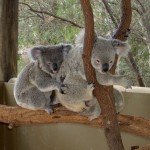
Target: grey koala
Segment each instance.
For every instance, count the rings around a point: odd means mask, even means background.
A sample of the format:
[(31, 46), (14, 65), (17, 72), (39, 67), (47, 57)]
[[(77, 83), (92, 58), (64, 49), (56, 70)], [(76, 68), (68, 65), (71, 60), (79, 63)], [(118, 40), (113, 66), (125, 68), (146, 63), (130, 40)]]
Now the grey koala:
[[(84, 37), (84, 33), (83, 30), (77, 38), (75, 48), (70, 51), (63, 63), (59, 71), (57, 78), (57, 80), (61, 82), (61, 78), (63, 83), (67, 86), (63, 88), (65, 94), (61, 94), (60, 92), (56, 92), (57, 97), (62, 105), (75, 112), (79, 112), (85, 115), (88, 115), (90, 120), (96, 118), (100, 115), (101, 111), (97, 101), (93, 95), (92, 93), (94, 88), (93, 84), (88, 84), (85, 76), (82, 58), (83, 48)], [(121, 85), (127, 88), (128, 87), (130, 86), (128, 81), (124, 76), (114, 75), (108, 73), (114, 63), (115, 59), (115, 55), (117, 54), (120, 56), (125, 56), (128, 52), (128, 44), (119, 40), (115, 39), (106, 39), (102, 37), (98, 37), (95, 33), (95, 38), (93, 50), (92, 51), (91, 62), (96, 72), (97, 81), (101, 84), (104, 85)], [(118, 112), (122, 109), (124, 101), (123, 98), (122, 94), (116, 89), (114, 89), (114, 94), (116, 102), (115, 103), (117, 111)]]
[(18, 76), (14, 88), (14, 96), (17, 104), (22, 107), (34, 110), (38, 110), (39, 109), (44, 110), (48, 113), (49, 113), (53, 112), (51, 107), (50, 104), (52, 104), (50, 96), (51, 96), (53, 90), (57, 91), (62, 92), (61, 85), (61, 83), (56, 81), (56, 76), (59, 70), (61, 65), (69, 51), (72, 47), (72, 45), (68, 44), (58, 44), (60, 45), (42, 46), (36, 46), (30, 49), (30, 53), (32, 60), (29, 64), (25, 66)]

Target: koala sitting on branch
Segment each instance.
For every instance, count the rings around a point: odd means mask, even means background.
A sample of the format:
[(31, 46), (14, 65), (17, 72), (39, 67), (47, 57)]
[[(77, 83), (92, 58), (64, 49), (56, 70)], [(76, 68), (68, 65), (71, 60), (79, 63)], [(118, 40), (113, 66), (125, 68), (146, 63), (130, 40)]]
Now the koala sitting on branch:
[[(74, 49), (70, 51), (63, 63), (59, 71), (57, 78), (58, 81), (63, 83), (67, 87), (63, 87), (64, 93), (66, 94), (61, 94), (60, 92), (56, 92), (57, 97), (62, 105), (63, 105), (70, 110), (74, 111), (75, 112), (80, 112), (80, 113), (88, 116), (90, 120), (96, 118), (100, 115), (101, 111), (98, 103), (96, 99), (93, 95), (94, 85), (92, 84), (88, 84), (86, 80), (83, 63), (82, 57), (84, 40), (84, 32), (82, 31), (77, 38), (76, 43), (76, 45)], [(115, 39), (106, 39), (102, 37), (98, 37), (95, 33), (94, 46), (92, 51), (91, 62), (91, 63), (94, 68), (96, 72), (96, 77), (98, 82), (103, 85), (120, 85), (126, 87), (126, 88), (130, 86), (127, 79), (123, 76), (110, 74), (109, 71), (113, 65), (115, 60), (115, 55), (124, 56), (128, 53), (128, 44), (119, 40)], [(123, 107), (124, 100), (122, 94), (116, 89), (114, 89), (115, 103), (117, 111), (118, 113)]]
[(58, 44), (60, 45), (44, 46), (36, 46), (30, 49), (30, 54), (32, 59), (31, 63), (30, 63), (26, 66), (24, 68), (20, 73), (17, 78), (17, 80), (15, 83), (14, 90), (14, 94), (16, 102), (21, 107), (30, 109), (35, 110), (44, 110), (48, 113), (54, 112), (53, 111), (50, 105), (51, 104), (51, 100), (50, 96), (51, 96), (53, 90), (57, 91), (62, 92), (61, 83), (56, 81), (56, 76), (59, 70), (61, 65), (68, 53), (72, 47), (72, 45), (68, 44)]

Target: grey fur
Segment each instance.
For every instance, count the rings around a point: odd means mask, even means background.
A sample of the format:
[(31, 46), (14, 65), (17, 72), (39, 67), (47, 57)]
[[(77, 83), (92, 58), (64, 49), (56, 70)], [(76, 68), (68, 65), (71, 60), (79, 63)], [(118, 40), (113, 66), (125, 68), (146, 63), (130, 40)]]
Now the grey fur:
[[(60, 92), (56, 92), (57, 97), (62, 105), (63, 105), (69, 109), (76, 112), (79, 112), (85, 115), (88, 115), (90, 120), (97, 118), (100, 115), (101, 111), (97, 101), (93, 95), (92, 92), (94, 88), (90, 88), (88, 87), (92, 85), (88, 85), (85, 76), (83, 64), (82, 57), (83, 50), (84, 32), (81, 32), (79, 36), (78, 38), (77, 36), (76, 44), (75, 48), (70, 51), (67, 57), (62, 64), (61, 68), (58, 74), (57, 79), (59, 82), (61, 78), (65, 79), (61, 82), (66, 85), (63, 89), (65, 93), (66, 94), (61, 94)], [(128, 44), (119, 40), (113, 39), (106, 39), (102, 37), (97, 37), (96, 33), (95, 35), (95, 39), (94, 46), (92, 52), (91, 62), (93, 67), (95, 68), (97, 80), (100, 84), (105, 85), (121, 85), (125, 87), (130, 87), (130, 86), (127, 80), (124, 76), (114, 75), (108, 73), (114, 63), (115, 59), (115, 55), (117, 54), (120, 56), (124, 55), (123, 52), (124, 50), (127, 55), (128, 45)], [(120, 103), (123, 104), (124, 101), (121, 93), (115, 89), (114, 90), (114, 94), (116, 101), (116, 108), (118, 113), (122, 108), (122, 104), (121, 106)], [(107, 64), (106, 66), (108, 70), (103, 71), (103, 64)]]
[(51, 106), (50, 108), (51, 101), (50, 97), (53, 90), (59, 91), (63, 90), (61, 88), (61, 83), (56, 81), (56, 76), (64, 59), (65, 59), (66, 55), (72, 47), (72, 45), (68, 44), (58, 44), (60, 45), (44, 46), (36, 46), (32, 48), (31, 47), (30, 54), (32, 58), (32, 61), (26, 66), (24, 68), (19, 74), (15, 83), (14, 90), (14, 94), (16, 102), (19, 106), (30, 109), (34, 110), (38, 110), (39, 109), (44, 110), (49, 113), (53, 112), (52, 111)]

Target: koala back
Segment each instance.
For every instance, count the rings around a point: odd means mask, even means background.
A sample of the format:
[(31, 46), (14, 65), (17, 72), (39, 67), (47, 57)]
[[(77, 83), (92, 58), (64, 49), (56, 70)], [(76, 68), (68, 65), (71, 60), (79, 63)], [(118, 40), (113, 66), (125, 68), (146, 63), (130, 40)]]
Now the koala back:
[(22, 71), (18, 74), (14, 87), (14, 95), (15, 99), (17, 99), (18, 101), (19, 97), (19, 96), (21, 92), (27, 90), (25, 89), (32, 87), (30, 86), (34, 86), (30, 83), (29, 77), (29, 73), (34, 67), (34, 63), (32, 62), (30, 63), (24, 67)]

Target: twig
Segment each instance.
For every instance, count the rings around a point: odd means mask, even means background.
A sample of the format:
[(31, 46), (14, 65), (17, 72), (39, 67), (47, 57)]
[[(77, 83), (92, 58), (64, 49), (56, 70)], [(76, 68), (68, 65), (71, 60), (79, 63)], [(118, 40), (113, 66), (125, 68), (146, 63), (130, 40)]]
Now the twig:
[(111, 9), (110, 10), (110, 6), (109, 6), (107, 1), (106, 0), (102, 0), (105, 7), (112, 21), (116, 28), (118, 27), (118, 22), (117, 24), (115, 17), (114, 19), (114, 15)]
[(66, 22), (74, 26), (80, 28), (84, 28), (82, 26), (75, 23), (71, 21), (61, 17), (55, 15), (49, 12), (36, 10), (31, 7), (31, 6), (26, 3), (21, 2), (18, 4), (21, 4), (26, 6), (30, 9), (29, 10), (35, 13), (45, 14), (50, 16), (54, 16), (53, 17), (65, 22)]

